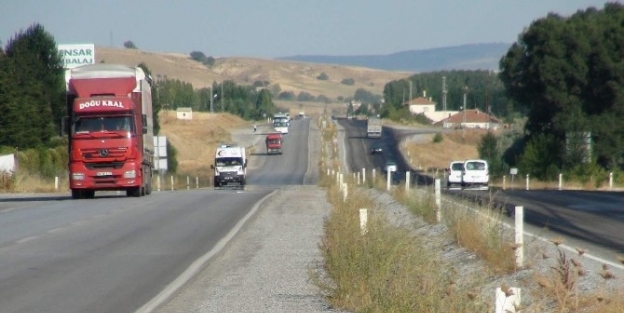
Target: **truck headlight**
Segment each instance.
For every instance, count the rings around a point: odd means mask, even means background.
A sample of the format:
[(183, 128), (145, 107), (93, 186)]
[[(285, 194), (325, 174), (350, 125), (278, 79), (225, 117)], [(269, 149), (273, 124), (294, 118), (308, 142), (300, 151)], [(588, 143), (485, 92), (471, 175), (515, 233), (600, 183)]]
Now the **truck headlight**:
[(214, 176), (219, 176), (220, 174), (219, 170), (215, 167), (215, 168), (214, 172), (215, 170)]
[(136, 177), (136, 171), (134, 170), (130, 170), (132, 171), (128, 171), (124, 172), (124, 173), (123, 177), (127, 179), (137, 178)]
[(72, 173), (72, 180), (83, 180), (85, 179), (85, 175), (84, 173), (76, 172), (74, 173)]

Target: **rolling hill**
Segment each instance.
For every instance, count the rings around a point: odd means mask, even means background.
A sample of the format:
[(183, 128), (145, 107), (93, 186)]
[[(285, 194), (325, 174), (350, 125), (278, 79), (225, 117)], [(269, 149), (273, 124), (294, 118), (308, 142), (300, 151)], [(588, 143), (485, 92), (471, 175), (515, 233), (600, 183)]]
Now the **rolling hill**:
[[(352, 97), (358, 88), (363, 88), (375, 94), (382, 94), (384, 85), (390, 81), (405, 78), (413, 74), (408, 71), (389, 71), (353, 66), (308, 63), (295, 61), (240, 57), (217, 57), (214, 66), (208, 67), (199, 62), (192, 60), (189, 55), (182, 54), (150, 52), (132, 49), (122, 49), (97, 46), (96, 51), (96, 62), (101, 62), (125, 64), (133, 66), (143, 62), (150, 68), (155, 79), (170, 78), (191, 83), (195, 89), (206, 87), (215, 82), (230, 80), (242, 85), (250, 85), (257, 81), (267, 81), (272, 85), (279, 85), (281, 91), (291, 91), (297, 94), (304, 91), (316, 96), (323, 95), (335, 100), (338, 96), (347, 97)], [(354, 80), (354, 85), (341, 84), (342, 80), (350, 78)], [(328, 79), (323, 81), (316, 78), (322, 73), (326, 73)]]
[(348, 66), (357, 66), (392, 71), (427, 72), (445, 70), (498, 70), (498, 63), (501, 57), (506, 53), (511, 44), (503, 43), (489, 43), (487, 44), (475, 44), (420, 50), (413, 50), (384, 55), (338, 56), (316, 55), (304, 55), (279, 58), (282, 60), (329, 64), (336, 64)]

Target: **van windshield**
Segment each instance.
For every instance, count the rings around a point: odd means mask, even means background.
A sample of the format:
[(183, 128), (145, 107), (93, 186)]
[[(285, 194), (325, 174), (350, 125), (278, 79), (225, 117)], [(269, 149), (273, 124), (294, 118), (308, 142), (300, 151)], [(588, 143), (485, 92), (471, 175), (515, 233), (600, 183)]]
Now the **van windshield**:
[(216, 166), (236, 166), (243, 165), (243, 163), (242, 158), (236, 157), (226, 157), (224, 158), (217, 158), (215, 161)]
[(453, 163), (451, 169), (454, 171), (462, 171), (463, 169), (463, 163)]
[(486, 168), (486, 167), (485, 163), (481, 162), (468, 162), (466, 165), (466, 170), (485, 170)]

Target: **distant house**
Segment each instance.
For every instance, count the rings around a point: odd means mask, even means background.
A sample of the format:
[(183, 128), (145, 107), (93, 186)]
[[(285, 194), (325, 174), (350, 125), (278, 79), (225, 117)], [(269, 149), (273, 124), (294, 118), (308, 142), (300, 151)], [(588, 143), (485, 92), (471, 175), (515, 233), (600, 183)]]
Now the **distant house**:
[(403, 104), (408, 106), (410, 113), (415, 114), (425, 114), (429, 112), (435, 112), (435, 107), (436, 103), (424, 97), (417, 97), (403, 103)]
[(501, 120), (490, 114), (485, 113), (477, 109), (468, 109), (470, 110), (461, 111), (433, 124), (436, 125), (440, 125), (446, 128), (461, 128), (484, 129), (490, 129), (495, 130), (502, 125)]
[(422, 97), (413, 98), (411, 101), (407, 101), (402, 104), (409, 106), (410, 113), (415, 115), (422, 114), (434, 123), (442, 120), (457, 113), (459, 111), (435, 111), (436, 104), (431, 98), (427, 99), (426, 97), (426, 93), (424, 92)]
[(177, 119), (186, 120), (192, 120), (192, 108), (188, 107), (179, 107), (181, 108), (177, 108), (176, 113)]

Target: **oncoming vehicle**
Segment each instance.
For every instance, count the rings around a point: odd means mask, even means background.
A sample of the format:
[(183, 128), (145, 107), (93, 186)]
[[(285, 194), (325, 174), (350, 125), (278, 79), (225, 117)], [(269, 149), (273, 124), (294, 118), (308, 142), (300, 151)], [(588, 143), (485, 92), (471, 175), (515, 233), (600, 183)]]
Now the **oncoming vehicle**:
[(464, 161), (452, 161), (449, 166), (447, 170), (447, 187), (451, 187), (454, 185), (462, 186), (462, 173), (464, 169)]
[(267, 154), (282, 154), (282, 145), (283, 141), (281, 133), (272, 133), (267, 135), (265, 141)]
[(214, 187), (219, 187), (232, 184), (237, 185), (243, 188), (246, 183), (246, 173), (247, 161), (245, 153), (245, 148), (235, 145), (222, 145), (217, 148), (214, 163), (211, 167), (214, 171)]
[(487, 161), (483, 160), (465, 160), (464, 163), (464, 168), (462, 172), (462, 186), (483, 186), (487, 187), (489, 183), (489, 172), (488, 165)]
[(273, 124), (273, 126), (276, 132), (284, 134), (288, 134), (288, 124), (286, 121), (282, 120), (275, 120)]

